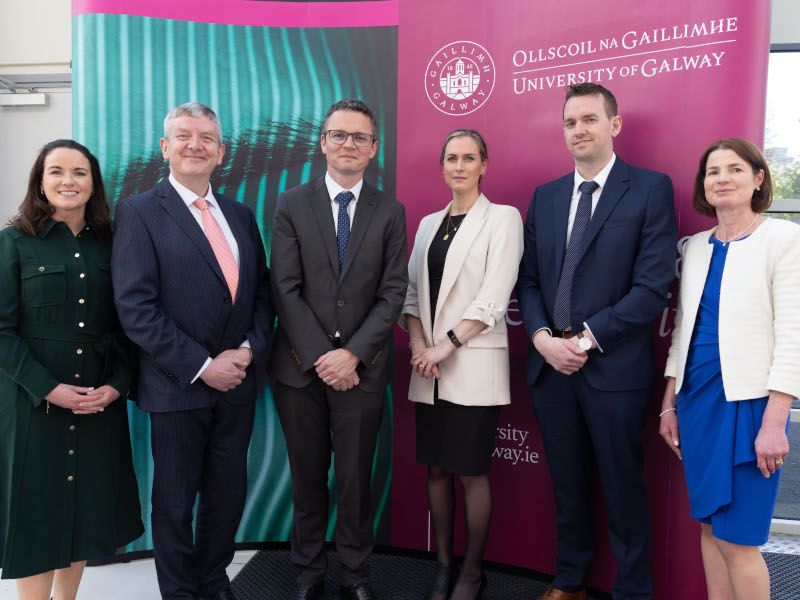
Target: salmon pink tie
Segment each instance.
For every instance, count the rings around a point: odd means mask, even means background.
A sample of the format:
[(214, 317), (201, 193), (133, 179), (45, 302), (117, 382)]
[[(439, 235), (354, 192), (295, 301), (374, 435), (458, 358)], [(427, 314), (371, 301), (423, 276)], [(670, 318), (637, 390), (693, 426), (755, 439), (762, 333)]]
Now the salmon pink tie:
[(205, 199), (199, 198), (192, 203), (201, 211), (201, 216), (204, 232), (216, 257), (228, 286), (233, 302), (235, 302), (239, 276), (239, 269), (230, 247), (218, 222), (210, 212), (208, 203)]

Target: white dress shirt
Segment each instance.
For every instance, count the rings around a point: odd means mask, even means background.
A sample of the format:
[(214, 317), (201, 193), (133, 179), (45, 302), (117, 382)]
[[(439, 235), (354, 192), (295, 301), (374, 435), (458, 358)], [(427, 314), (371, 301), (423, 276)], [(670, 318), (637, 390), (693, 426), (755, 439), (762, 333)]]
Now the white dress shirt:
[(581, 194), (579, 187), (583, 182), (590, 181), (597, 183), (599, 187), (593, 192), (592, 197), (591, 215), (593, 216), (598, 203), (599, 199), (611, 170), (617, 157), (612, 152), (612, 157), (606, 166), (591, 180), (587, 180), (582, 177), (576, 169), (574, 173), (574, 186), (569, 211), (566, 244), (568, 245), (571, 235), (579, 201)]
[[(570, 203), (568, 218), (568, 225), (566, 239), (566, 244), (568, 246), (572, 231), (579, 201), (581, 194), (579, 187), (584, 181), (594, 181), (599, 187), (593, 192), (592, 197), (591, 216), (593, 216), (608, 177), (616, 159), (616, 155), (612, 152), (612, 157), (604, 168), (591, 180), (584, 179), (579, 173), (576, 167), (574, 174), (574, 181), (573, 192)], [(588, 324), (584, 321), (583, 325), (585, 329), (594, 339), (598, 350), (603, 354), (603, 350), (599, 340), (595, 337)], [(541, 330), (545, 330), (552, 335), (551, 328), (544, 327), (534, 332), (533, 337)]]
[(170, 172), (169, 181), (189, 209), (190, 212), (202, 230), (205, 232), (202, 221), (201, 210), (193, 204), (199, 198), (205, 199), (208, 204), (210, 212), (218, 223), (231, 250), (238, 266), (239, 262), (239, 251), (237, 242), (224, 215), (220, 209), (217, 201), (214, 196), (210, 184), (205, 196), (199, 196), (178, 182)]
[[(197, 222), (201, 229), (205, 233), (200, 209), (194, 205), (195, 200), (201, 198), (207, 201), (211, 213), (218, 223), (231, 250), (237, 265), (239, 265), (239, 252), (238, 245), (230, 227), (215, 198), (210, 184), (205, 196), (199, 196), (178, 182), (171, 172), (168, 179), (173, 187), (187, 206), (190, 212)], [(208, 357), (200, 369), (191, 381), (192, 384), (198, 379), (212, 361), (212, 357)], [(245, 340), (239, 347), (251, 348), (248, 340)]]
[(334, 224), (338, 236), (338, 222), (339, 204), (335, 199), (338, 194), (344, 191), (349, 191), (354, 194), (354, 199), (349, 202), (347, 209), (351, 230), (353, 222), (357, 201), (358, 202), (361, 190), (363, 186), (363, 179), (359, 180), (353, 187), (347, 190), (341, 186), (326, 171), (325, 180), (326, 185), (331, 201), (331, 206)]

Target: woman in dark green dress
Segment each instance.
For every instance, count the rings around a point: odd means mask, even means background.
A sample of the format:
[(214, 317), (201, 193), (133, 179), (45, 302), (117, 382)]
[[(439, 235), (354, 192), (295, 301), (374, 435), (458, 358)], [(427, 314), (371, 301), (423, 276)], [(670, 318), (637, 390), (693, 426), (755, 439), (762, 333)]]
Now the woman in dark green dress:
[(131, 379), (129, 353), (114, 308), (110, 271), (111, 227), (98, 161), (85, 147), (70, 140), (57, 140), (43, 147), (31, 171), (27, 193), (10, 227), (0, 231), (0, 565), (3, 579), (16, 578), (20, 599), (47, 600), (53, 592), (55, 600), (74, 600), (86, 560), (108, 555), (143, 533), (137, 486), (133, 471), (125, 399)]

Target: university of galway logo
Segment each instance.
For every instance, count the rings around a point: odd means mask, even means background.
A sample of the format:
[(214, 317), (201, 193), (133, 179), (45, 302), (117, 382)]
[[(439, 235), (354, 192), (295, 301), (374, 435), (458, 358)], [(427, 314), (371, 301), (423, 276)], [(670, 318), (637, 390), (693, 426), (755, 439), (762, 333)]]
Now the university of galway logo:
[(488, 99), (492, 92), (495, 82), (495, 68), (493, 60), (487, 50), (479, 44), (469, 41), (457, 41), (445, 45), (435, 53), (428, 64), (425, 76), (425, 88), (429, 101), (442, 113), (452, 116), (459, 116), (469, 114), (480, 108)]

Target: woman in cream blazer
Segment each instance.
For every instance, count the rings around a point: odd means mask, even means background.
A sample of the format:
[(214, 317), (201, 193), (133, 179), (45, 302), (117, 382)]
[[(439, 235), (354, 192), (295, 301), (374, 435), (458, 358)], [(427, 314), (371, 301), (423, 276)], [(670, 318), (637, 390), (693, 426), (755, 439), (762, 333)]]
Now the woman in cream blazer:
[[(409, 285), (401, 321), (409, 331), (412, 372), (408, 397), (416, 403), (417, 461), (428, 466), (428, 498), (440, 566), (427, 598), (433, 600), (480, 598), (486, 583), (481, 564), (491, 513), (491, 496), (488, 476), (500, 406), (510, 403), (508, 342), (505, 313), (516, 279), (523, 248), (523, 224), (517, 208), (490, 203), (477, 187), (488, 166), (485, 141), (475, 130), (454, 130), (445, 141), (441, 156), (444, 180), (452, 189), (453, 199), (443, 210), (425, 217), (419, 225), (409, 265)], [(456, 475), (464, 487), (469, 542), (460, 574), (457, 579), (452, 550), (454, 499), (454, 480)]]
[(694, 207), (703, 214), (717, 217), (718, 227), (693, 235), (683, 247), (680, 297), (666, 368), (667, 385), (662, 405), (660, 433), (672, 450), (683, 459), (692, 516), (701, 523), (701, 545), (709, 597), (766, 600), (770, 597), (769, 573), (758, 549), (767, 539), (777, 494), (780, 468), (789, 450), (786, 429), (791, 402), (800, 390), (800, 225), (762, 216), (771, 201), (771, 180), (765, 159), (753, 144), (737, 137), (716, 142), (703, 154), (695, 180)]

